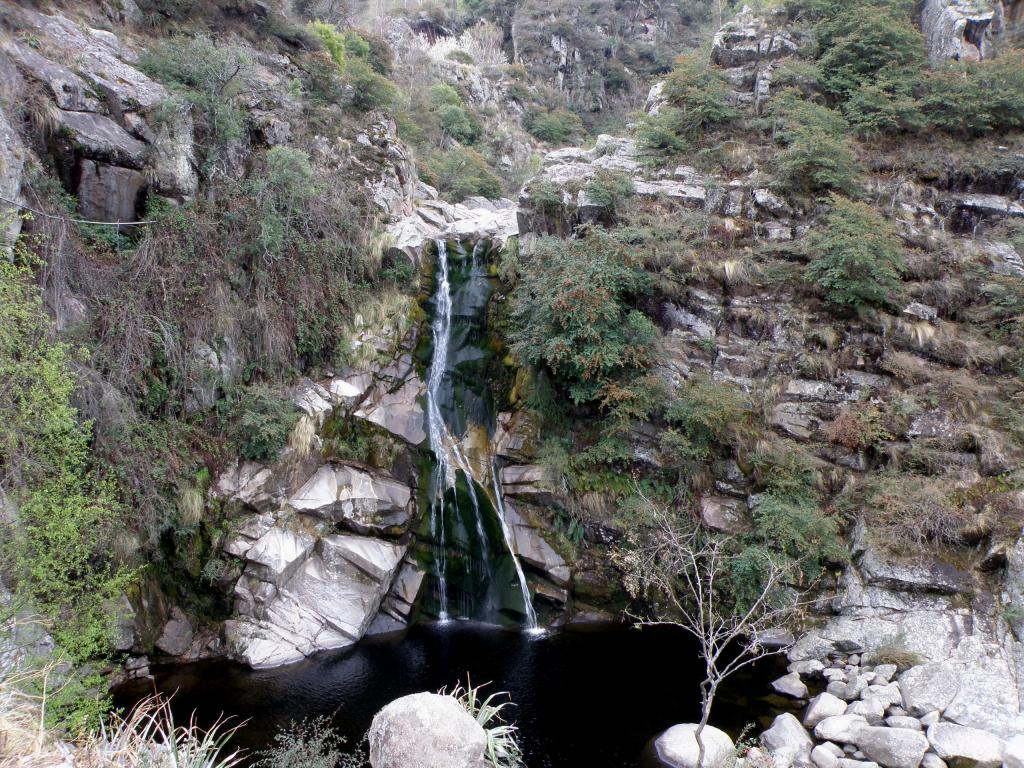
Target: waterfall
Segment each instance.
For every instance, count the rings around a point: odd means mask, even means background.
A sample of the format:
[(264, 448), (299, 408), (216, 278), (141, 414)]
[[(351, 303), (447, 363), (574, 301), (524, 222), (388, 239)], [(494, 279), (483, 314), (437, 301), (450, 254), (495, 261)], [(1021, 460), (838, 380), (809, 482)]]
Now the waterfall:
[[(457, 307), (462, 314), (457, 317), (447, 243), (441, 239), (437, 243), (436, 285), (432, 323), (433, 349), (427, 375), (426, 416), (429, 445), (436, 459), (430, 486), (430, 531), (435, 557), (440, 621), (448, 620), (452, 613), (449, 592), (452, 565), (449, 561), (449, 550), (456, 552), (454, 578), (468, 574), (475, 586), (482, 587), (486, 594), (482, 608), (485, 617), (496, 617), (510, 600), (502, 600), (501, 570), (497, 562), (504, 562), (505, 583), (510, 584), (511, 571), (506, 563), (510, 557), (514, 567), (518, 595), (528, 628), (536, 628), (537, 622), (522, 568), (514, 550), (496, 475), (494, 479), (497, 509), (491, 517), (492, 506), (478, 485), (461, 444), (463, 434), (452, 434), (465, 429), (459, 416), (454, 381), (456, 360), (466, 356), (466, 315), (474, 314), (480, 303), (467, 307), (466, 295), (477, 300), (488, 295), (462, 289)], [(464, 582), (461, 594), (456, 588), (455, 605), (461, 615), (479, 614), (481, 609), (469, 601)], [(486, 517), (497, 518), (503, 536), (494, 541), (488, 536)], [(472, 252), (470, 281), (481, 278), (477, 257), (480, 246), (479, 242)], [(453, 347), (453, 331), (460, 331), (459, 342)], [(452, 515), (451, 524), (446, 523), (446, 513)]]
[(514, 561), (519, 584), (527, 614), (527, 628), (531, 630), (537, 629), (538, 625), (536, 613), (531, 600), (525, 575), (519, 558), (513, 546), (512, 535), (506, 517), (503, 498), (499, 481), (497, 467), (492, 460), (491, 469), (498, 514), (507, 547)]
[(435, 468), (431, 483), (431, 534), (436, 544), (438, 553), (437, 570), (440, 606), (439, 618), (443, 621), (448, 619), (447, 589), (446, 574), (447, 567), (446, 542), (444, 522), (444, 497), (448, 488), (454, 488), (455, 482), (454, 470), (447, 447), (448, 432), (438, 405), (440, 390), (448, 361), (448, 349), (451, 333), (451, 313), (452, 307), (446, 242), (438, 240), (437, 281), (434, 316), (432, 321), (433, 353), (427, 379), (427, 417), (429, 444), (435, 456)]

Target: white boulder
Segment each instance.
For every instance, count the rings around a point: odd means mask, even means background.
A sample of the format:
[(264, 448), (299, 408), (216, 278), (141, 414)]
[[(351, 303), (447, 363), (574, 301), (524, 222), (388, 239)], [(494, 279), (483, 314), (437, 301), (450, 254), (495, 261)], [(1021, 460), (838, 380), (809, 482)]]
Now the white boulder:
[[(673, 768), (697, 768), (699, 749), (696, 737), (697, 724), (688, 723), (673, 726), (660, 735), (655, 742), (655, 748), (660, 761)], [(708, 725), (701, 731), (701, 742), (704, 747), (703, 768), (726, 768), (734, 753), (734, 746), (731, 738), (721, 730)]]
[(948, 763), (965, 764), (970, 765), (974, 768), (998, 768), (1003, 761), (1005, 742), (992, 734), (982, 730), (951, 723), (941, 722), (928, 727), (927, 738), (936, 754)]
[(417, 693), (400, 698), (387, 705), (375, 715), (367, 735), (369, 746), (369, 757), (371, 768), (486, 768), (484, 755), (487, 739), (485, 731), (453, 697), (430, 693)]

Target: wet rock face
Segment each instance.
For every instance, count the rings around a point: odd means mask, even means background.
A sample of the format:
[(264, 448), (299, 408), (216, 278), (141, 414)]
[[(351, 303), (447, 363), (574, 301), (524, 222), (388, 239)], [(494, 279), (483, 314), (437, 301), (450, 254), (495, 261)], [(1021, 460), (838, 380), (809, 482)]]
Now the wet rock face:
[(376, 768), (485, 768), (484, 754), (487, 738), (482, 726), (452, 697), (430, 693), (419, 693), (403, 697), (392, 702), (375, 715), (368, 733), (370, 765)]

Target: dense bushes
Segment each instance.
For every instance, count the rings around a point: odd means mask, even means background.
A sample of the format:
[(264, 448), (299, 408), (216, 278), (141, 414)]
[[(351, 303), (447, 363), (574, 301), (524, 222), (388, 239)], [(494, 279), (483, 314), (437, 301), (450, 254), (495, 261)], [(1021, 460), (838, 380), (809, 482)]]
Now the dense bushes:
[(432, 152), (421, 159), (421, 177), (428, 183), (436, 187), (445, 197), (454, 201), (460, 201), (468, 196), (478, 195), (490, 198), (500, 197), (503, 191), (502, 184), (480, 153), (469, 147), (455, 146), (445, 152)]
[(582, 239), (569, 241), (547, 238), (540, 241), (515, 293), (510, 332), (513, 351), (524, 364), (547, 367), (567, 389), (572, 400), (577, 403), (591, 402), (602, 396), (612, 382), (645, 370), (655, 362), (658, 332), (649, 319), (629, 305), (630, 300), (650, 289), (650, 278), (636, 263), (631, 254), (603, 231), (591, 231)]
[(981, 62), (952, 62), (932, 70), (927, 66), (923, 36), (912, 17), (912, 4), (898, 0), (860, 0), (850, 3), (835, 3), (830, 0), (798, 3), (800, 11), (813, 18), (818, 43), (820, 83), (856, 130), (864, 136), (938, 130), (966, 138), (1020, 129), (1024, 124), (1024, 53), (1010, 49), (1001, 51), (999, 57)]
[(735, 446), (753, 434), (755, 422), (753, 411), (747, 395), (739, 388), (705, 378), (694, 378), (678, 389), (666, 408), (664, 418), (669, 427), (660, 435), (660, 446), (663, 459), (668, 466), (675, 467), (692, 483), (709, 462), (731, 452)]
[(753, 511), (754, 531), (743, 539), (746, 547), (733, 574), (737, 592), (742, 595), (754, 593), (760, 586), (758, 563), (763, 561), (762, 551), (778, 551), (793, 562), (804, 583), (814, 581), (829, 563), (840, 563), (846, 560), (847, 552), (842, 544), (836, 519), (821, 506), (816, 483), (816, 470), (811, 458), (799, 448), (770, 445), (755, 452), (751, 458), (755, 473), (766, 489), (759, 495)]
[(389, 107), (397, 96), (397, 88), (387, 77), (391, 71), (391, 54), (385, 43), (354, 29), (340, 31), (331, 24), (318, 21), (310, 24), (310, 31), (321, 41), (335, 63), (345, 83), (351, 89), (350, 103), (356, 110), (365, 111)]
[(856, 310), (869, 306), (884, 306), (890, 303), (894, 291), (898, 288), (904, 268), (901, 245), (893, 227), (868, 205), (833, 195), (831, 199), (831, 209), (822, 226), (814, 231), (807, 242), (811, 260), (806, 272), (807, 277), (821, 289), (830, 305), (843, 310)]
[(819, 45), (823, 53), (819, 60), (824, 86), (840, 100), (846, 100), (863, 85), (872, 83), (879, 76), (889, 79), (922, 69), (925, 62), (923, 37), (911, 20), (907, 8), (888, 3), (868, 2), (856, 2), (846, 5), (842, 11), (824, 21), (818, 28)]
[(535, 108), (530, 108), (524, 115), (522, 120), (524, 128), (535, 137), (543, 141), (553, 144), (563, 145), (568, 143), (583, 133), (583, 126), (579, 116), (565, 110), (547, 110)]
[(739, 117), (739, 111), (730, 103), (730, 89), (727, 81), (722, 73), (697, 56), (682, 56), (677, 59), (674, 68), (665, 81), (663, 93), (669, 105), (676, 110), (675, 132), (689, 140), (693, 140), (701, 134), (726, 127)]
[(697, 145), (705, 135), (724, 129), (736, 121), (741, 113), (732, 105), (729, 85), (721, 72), (694, 56), (685, 56), (677, 58), (675, 67), (665, 81), (663, 93), (668, 103), (655, 115), (646, 117), (638, 127), (638, 135), (642, 144), (648, 148), (669, 154), (675, 154)]
[(825, 106), (802, 98), (796, 90), (787, 90), (774, 99), (772, 113), (778, 125), (778, 135), (785, 146), (776, 158), (777, 173), (782, 184), (792, 193), (802, 196), (810, 196), (829, 190), (851, 193), (855, 188), (855, 181), (859, 168), (849, 141), (849, 126), (841, 115)]
[(218, 405), (223, 430), (227, 436), (233, 452), (244, 459), (256, 461), (273, 461), (286, 444), (291, 431), (297, 422), (300, 414), (294, 404), (282, 398), (270, 388), (263, 386), (251, 386), (233, 393)]
[(75, 384), (69, 368), (71, 349), (49, 340), (49, 322), (29, 268), (0, 258), (0, 495), (0, 523), (5, 529), (1, 545), (3, 579), (17, 590), (16, 609), (26, 606), (42, 615), (48, 629), (61, 647), (78, 661), (102, 655), (110, 650), (115, 624), (112, 607), (132, 575), (118, 560), (113, 546), (121, 515), (113, 485), (103, 477), (90, 449), (90, 425), (80, 423), (70, 398)]
[(244, 86), (245, 73), (251, 63), (246, 55), (234, 47), (218, 44), (206, 37), (198, 36), (191, 38), (182, 37), (154, 44), (140, 58), (140, 66), (148, 75), (166, 84), (177, 99), (161, 106), (161, 119), (172, 121), (182, 101), (191, 108), (197, 120), (197, 144), (201, 148), (204, 174), (209, 177), (223, 158), (229, 144), (242, 138), (244, 131), (244, 115), (236, 101)]

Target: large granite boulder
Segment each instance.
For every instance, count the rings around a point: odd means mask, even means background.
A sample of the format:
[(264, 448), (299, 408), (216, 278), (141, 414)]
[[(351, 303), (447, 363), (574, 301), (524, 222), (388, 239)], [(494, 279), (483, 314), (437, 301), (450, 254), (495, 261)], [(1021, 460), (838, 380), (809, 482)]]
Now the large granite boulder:
[(484, 752), (487, 740), (486, 732), (453, 697), (430, 693), (417, 693), (394, 700), (378, 712), (374, 717), (367, 735), (369, 746), (369, 757), (371, 768), (485, 768)]
[(355, 535), (325, 535), (315, 538), (308, 532), (281, 530), (288, 523), (279, 522), (245, 553), (246, 568), (236, 587), (236, 617), (225, 624), (225, 633), (231, 655), (255, 668), (271, 667), (299, 660), (317, 651), (351, 645), (365, 634), (375, 616), (407, 549), (405, 545)]
[(537, 526), (533, 525), (510, 501), (504, 504), (506, 523), (510, 527), (512, 548), (523, 562), (542, 572), (555, 584), (561, 587), (568, 587), (571, 578), (570, 568), (562, 556), (545, 540)]
[(789, 713), (785, 713), (776, 717), (771, 727), (764, 732), (761, 736), (762, 743), (772, 756), (774, 768), (789, 768), (794, 765), (807, 765), (810, 760), (810, 753), (815, 744), (807, 731), (796, 717)]
[[(697, 768), (699, 753), (699, 747), (696, 736), (697, 724), (688, 723), (673, 726), (660, 735), (655, 742), (655, 750), (662, 763), (673, 768)], [(702, 768), (727, 768), (734, 754), (734, 746), (731, 738), (724, 732), (709, 725), (702, 730), (700, 740), (704, 747), (704, 755)]]
[(1024, 731), (1024, 715), (1021, 711), (1019, 693), (1015, 670), (1000, 648), (984, 642), (981, 638), (967, 637), (959, 644), (954, 654), (945, 660), (927, 663), (913, 668), (901, 675), (899, 682), (904, 707), (910, 714), (919, 716), (934, 711), (940, 711), (945, 719), (960, 725), (980, 728), (1005, 737)]

